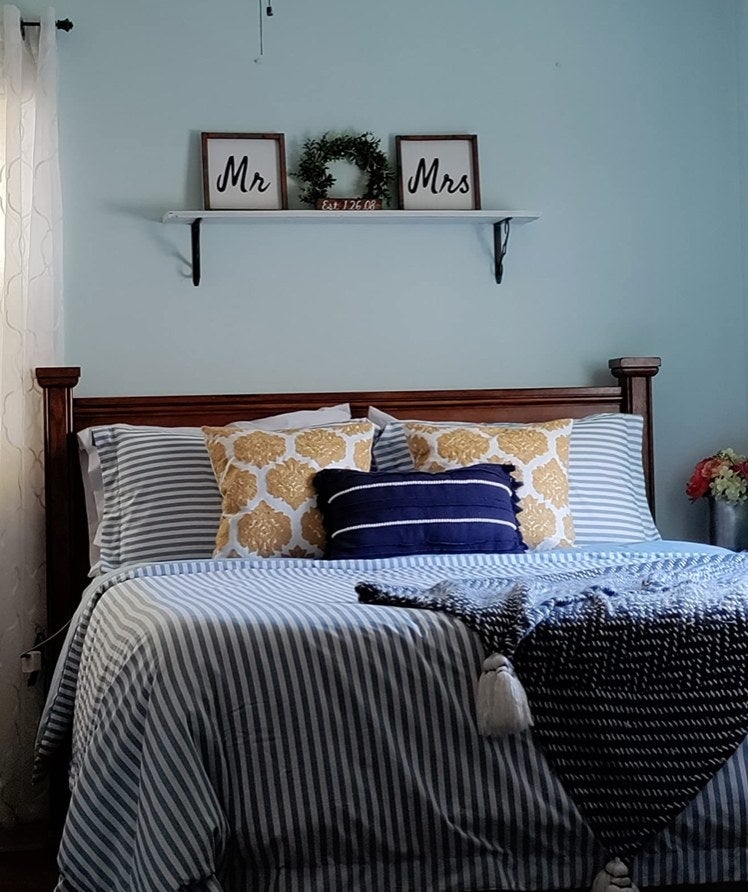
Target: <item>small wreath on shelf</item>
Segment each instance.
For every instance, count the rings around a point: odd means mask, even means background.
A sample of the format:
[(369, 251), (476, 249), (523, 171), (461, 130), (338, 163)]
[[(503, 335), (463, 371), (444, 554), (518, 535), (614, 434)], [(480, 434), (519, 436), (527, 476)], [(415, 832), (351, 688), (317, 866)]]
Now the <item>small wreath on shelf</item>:
[(344, 160), (356, 165), (368, 178), (363, 199), (386, 201), (389, 197), (389, 181), (392, 176), (389, 161), (380, 147), (380, 140), (368, 132), (356, 136), (352, 135), (330, 136), (327, 132), (318, 139), (309, 139), (304, 143), (303, 152), (293, 176), (305, 184), (299, 195), (300, 201), (316, 207), (318, 201), (325, 200), (336, 179), (327, 170), (328, 164), (334, 161)]

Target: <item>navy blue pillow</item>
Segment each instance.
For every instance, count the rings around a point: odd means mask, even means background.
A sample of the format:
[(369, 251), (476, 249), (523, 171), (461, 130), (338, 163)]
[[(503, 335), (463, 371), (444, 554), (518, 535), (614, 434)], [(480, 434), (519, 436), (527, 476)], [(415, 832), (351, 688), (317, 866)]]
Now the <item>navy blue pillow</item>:
[(516, 493), (517, 484), (508, 472), (513, 466), (494, 464), (480, 464), (437, 473), (377, 471), (369, 472), (341, 469), (324, 469), (315, 474), (314, 483), (324, 521), (327, 540), (325, 558), (369, 558), (432, 553), (520, 553), (526, 550), (517, 522), (518, 501)]

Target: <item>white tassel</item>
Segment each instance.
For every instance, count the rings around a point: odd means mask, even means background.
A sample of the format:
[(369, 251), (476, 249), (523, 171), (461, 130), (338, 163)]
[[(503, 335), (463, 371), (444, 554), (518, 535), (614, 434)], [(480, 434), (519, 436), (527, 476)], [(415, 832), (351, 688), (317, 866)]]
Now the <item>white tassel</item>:
[(598, 873), (593, 882), (591, 892), (621, 892), (621, 890), (626, 890), (626, 892), (639, 892), (638, 887), (632, 883), (627, 866), (618, 858), (616, 858), (608, 863), (605, 868)]
[(484, 661), (482, 673), (478, 683), (476, 702), (477, 721), (479, 732), (485, 736), (502, 736), (526, 730), (533, 724), (531, 713), (524, 688), (514, 672), (511, 662), (503, 655), (493, 654)]

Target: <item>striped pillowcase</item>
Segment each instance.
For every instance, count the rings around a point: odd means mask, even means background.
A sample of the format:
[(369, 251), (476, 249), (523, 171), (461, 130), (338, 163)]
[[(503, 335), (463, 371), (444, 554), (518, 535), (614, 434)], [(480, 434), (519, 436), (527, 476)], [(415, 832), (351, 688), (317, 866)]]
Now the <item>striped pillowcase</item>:
[[(126, 563), (211, 558), (222, 511), (222, 501), (201, 428), (194, 427), (179, 428), (141, 425), (115, 424), (87, 429), (79, 434), (84, 485), (89, 521), (91, 576), (118, 568)], [(345, 421), (351, 417), (349, 404), (272, 416), (249, 422), (236, 422), (234, 426), (276, 430), (324, 426)]]
[(508, 472), (512, 467), (496, 464), (480, 464), (438, 473), (409, 471), (403, 472), (365, 472), (343, 469), (324, 469), (315, 474), (314, 483), (325, 525), (326, 541), (325, 557), (329, 559), (362, 558), (378, 558), (418, 554), (489, 553), (520, 553), (526, 550), (517, 521), (517, 485)]
[[(374, 470), (399, 471), (403, 472), (414, 469), (413, 463), (402, 422), (393, 420), (383, 425), (379, 434), (375, 438), (372, 454), (372, 466)], [(377, 423), (376, 417), (370, 410), (368, 415), (369, 419)]]
[(93, 429), (93, 440), (99, 456), (104, 490), (104, 506), (100, 532), (100, 572), (106, 572), (131, 562), (209, 558), (215, 546), (215, 535), (221, 518), (222, 502), (202, 432), (199, 428), (130, 427), (123, 424)]
[[(643, 418), (637, 415), (605, 413), (574, 420), (570, 437), (569, 498), (575, 529), (575, 544), (581, 546), (602, 543), (620, 544), (643, 541), (658, 541), (661, 537), (654, 523), (647, 500), (642, 464)], [(373, 452), (373, 465), (377, 470), (406, 471), (413, 466), (402, 423), (394, 419), (385, 425), (375, 444)], [(387, 416), (372, 407), (368, 416), (376, 423), (382, 424)]]
[(643, 420), (641, 416), (607, 413), (574, 420), (570, 439), (569, 496), (575, 528), (577, 545), (601, 543), (626, 543), (640, 541), (656, 541), (662, 539), (652, 517), (647, 498), (642, 462)]

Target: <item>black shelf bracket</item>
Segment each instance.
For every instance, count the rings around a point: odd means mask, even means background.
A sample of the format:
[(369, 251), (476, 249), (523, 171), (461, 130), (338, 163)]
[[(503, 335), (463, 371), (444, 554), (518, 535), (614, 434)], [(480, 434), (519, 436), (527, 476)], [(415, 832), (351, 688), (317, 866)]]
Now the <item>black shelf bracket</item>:
[[(508, 244), (512, 217), (506, 217), (493, 223), (495, 282), (501, 285), (503, 277), (503, 266)], [(190, 220), (191, 238), (192, 280), (194, 286), (199, 286), (201, 279), (201, 225), (204, 217), (198, 216)]]
[(497, 284), (501, 284), (503, 276), (503, 262), (506, 254), (510, 230), (510, 226), (512, 218), (508, 217), (493, 224), (494, 238), (495, 280)]
[(199, 286), (201, 278), (201, 264), (200, 243), (201, 227), (202, 217), (197, 217), (190, 223), (191, 233), (192, 269), (192, 280), (194, 286)]

